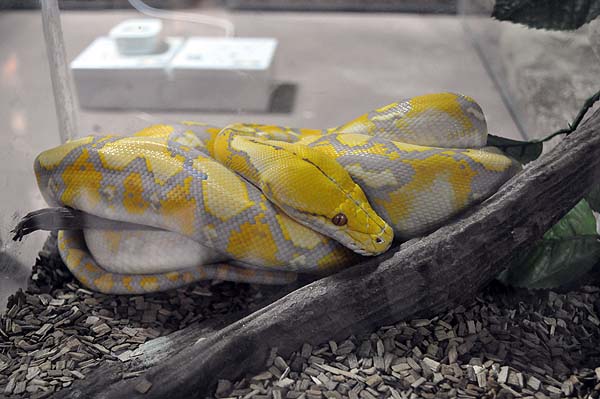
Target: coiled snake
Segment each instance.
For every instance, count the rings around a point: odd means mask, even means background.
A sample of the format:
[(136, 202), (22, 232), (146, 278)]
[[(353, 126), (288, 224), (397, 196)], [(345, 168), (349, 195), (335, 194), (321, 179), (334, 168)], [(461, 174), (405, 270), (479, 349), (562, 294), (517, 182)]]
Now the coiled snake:
[(302, 129), (253, 124), (234, 124), (223, 129), (192, 121), (171, 125), (154, 125), (131, 136), (88, 136), (40, 153), (33, 164), (41, 193), (50, 206), (75, 208), (85, 219), (77, 229), (60, 230), (58, 238), (60, 256), (78, 280), (91, 289), (112, 294), (153, 292), (173, 288), (202, 279), (211, 279), (276, 284), (293, 281), (299, 273), (326, 275), (359, 262), (362, 256), (385, 252), (395, 240), (404, 240), (430, 232), (464, 210), (492, 195), (503, 183), (520, 170), (520, 165), (494, 148), (486, 147), (487, 127), (481, 108), (473, 99), (459, 94), (443, 93), (416, 97), (381, 107), (339, 127), (324, 130)]

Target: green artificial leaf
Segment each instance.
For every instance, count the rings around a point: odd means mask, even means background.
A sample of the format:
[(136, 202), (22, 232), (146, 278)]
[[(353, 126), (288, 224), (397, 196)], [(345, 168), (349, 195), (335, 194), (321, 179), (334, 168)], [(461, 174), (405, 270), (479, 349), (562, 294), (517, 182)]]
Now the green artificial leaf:
[(523, 165), (536, 159), (541, 155), (543, 148), (543, 143), (539, 142), (532, 142), (515, 140), (489, 134), (488, 133), (487, 141), (487, 145), (496, 147), (500, 149), (505, 153), (518, 161)]
[(594, 184), (589, 192), (586, 196), (585, 198), (593, 211), (600, 212), (600, 184)]
[(567, 285), (579, 279), (593, 268), (600, 257), (600, 239), (596, 236), (578, 236), (573, 238), (558, 240), (543, 240), (507, 270), (501, 274), (500, 281), (505, 284), (520, 288), (549, 289)]
[(590, 207), (586, 201), (582, 200), (558, 222), (544, 234), (543, 238), (522, 254), (515, 259), (508, 269), (501, 273), (498, 279), (504, 284), (522, 288), (554, 288), (566, 285), (579, 279), (597, 264), (600, 257), (600, 236), (597, 235), (595, 218)]
[(496, 0), (492, 14), (492, 17), (500, 20), (523, 24), (531, 28), (558, 30), (574, 30), (589, 22), (600, 15), (600, 3), (596, 0)]
[(546, 240), (558, 239), (556, 240), (574, 238), (578, 236), (593, 235), (597, 235), (596, 226), (596, 220), (589, 205), (584, 198), (549, 230), (544, 235), (543, 239)]

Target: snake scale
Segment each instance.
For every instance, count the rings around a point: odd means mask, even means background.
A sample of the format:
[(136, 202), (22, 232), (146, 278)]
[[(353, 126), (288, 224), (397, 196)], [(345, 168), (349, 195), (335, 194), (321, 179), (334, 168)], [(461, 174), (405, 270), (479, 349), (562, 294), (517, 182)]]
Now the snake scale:
[(487, 127), (482, 110), (472, 98), (460, 94), (440, 93), (410, 98), (369, 112), (339, 127), (324, 130), (291, 128), (256, 124), (235, 124), (222, 128), (195, 122), (151, 126), (130, 136), (87, 136), (40, 153), (33, 164), (39, 188), (48, 205), (73, 208), (114, 224), (110, 227), (88, 225), (83, 229), (61, 229), (57, 239), (63, 261), (80, 282), (91, 289), (110, 294), (135, 294), (171, 289), (203, 278), (280, 285), (295, 280), (298, 274), (326, 275), (359, 262), (363, 256), (376, 255), (388, 250), (393, 240), (400, 241), (423, 235), (448, 222), (452, 217), (490, 196), (522, 167), (495, 148), (486, 147)]

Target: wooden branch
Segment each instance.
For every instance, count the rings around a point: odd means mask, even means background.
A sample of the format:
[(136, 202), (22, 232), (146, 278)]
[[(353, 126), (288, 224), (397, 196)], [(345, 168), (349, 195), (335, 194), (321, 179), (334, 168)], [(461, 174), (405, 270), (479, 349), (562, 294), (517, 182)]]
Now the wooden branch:
[[(199, 340), (204, 339), (214, 332), (247, 315), (247, 310), (206, 320), (193, 328), (186, 328), (166, 336), (155, 338), (143, 344), (135, 351), (141, 354), (126, 363), (119, 361), (111, 361), (105, 362), (96, 369), (91, 377), (84, 380), (81, 389), (92, 392), (101, 392), (108, 386), (121, 382), (124, 375), (141, 373), (176, 354), (183, 349), (191, 346)], [(58, 396), (72, 397), (77, 390), (64, 391), (58, 392)], [(86, 393), (83, 397), (87, 397)]]
[[(260, 303), (254, 305), (250, 308), (231, 313), (216, 316), (172, 333), (167, 336), (162, 336), (148, 341), (141, 345), (133, 352), (137, 354), (128, 362), (114, 361), (106, 361), (95, 370), (92, 378), (85, 379), (85, 391), (100, 392), (107, 387), (122, 380), (124, 375), (132, 375), (141, 374), (150, 368), (168, 359), (184, 349), (192, 346), (200, 340), (205, 339), (215, 332), (249, 315), (252, 311), (256, 311), (274, 302), (291, 291), (296, 285), (284, 286), (280, 290), (269, 289)], [(71, 391), (61, 391), (59, 395), (72, 396)], [(56, 241), (53, 246), (56, 248)]]
[[(133, 380), (123, 380), (101, 389), (93, 381), (102, 377), (94, 372), (67, 392), (59, 392), (58, 397), (75, 398), (85, 397), (108, 398), (135, 397), (158, 398), (186, 398), (209, 394), (219, 378), (235, 379), (247, 372), (263, 368), (271, 347), (277, 347), (281, 355), (286, 356), (306, 342), (316, 344), (365, 332), (378, 326), (415, 316), (431, 316), (445, 310), (457, 302), (469, 299), (494, 278), (507, 264), (513, 255), (524, 250), (578, 202), (600, 175), (600, 109), (591, 118), (553, 150), (528, 166), (524, 171), (501, 188), (499, 192), (459, 220), (423, 238), (404, 243), (394, 255), (387, 258), (377, 258), (302, 287), (268, 306), (216, 332), (148, 370), (144, 375)], [(145, 395), (138, 393), (135, 388), (142, 378), (153, 384)]]

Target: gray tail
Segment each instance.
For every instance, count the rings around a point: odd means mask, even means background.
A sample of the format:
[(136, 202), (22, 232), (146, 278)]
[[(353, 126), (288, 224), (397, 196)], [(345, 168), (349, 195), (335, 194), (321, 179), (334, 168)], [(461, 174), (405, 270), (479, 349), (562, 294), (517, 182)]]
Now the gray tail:
[(38, 230), (54, 231), (59, 230), (80, 230), (88, 228), (115, 230), (155, 230), (156, 228), (149, 226), (126, 222), (112, 220), (100, 217), (78, 210), (66, 207), (55, 207), (53, 208), (45, 208), (31, 212), (24, 216), (11, 233), (14, 233), (13, 240), (20, 241), (25, 236)]

